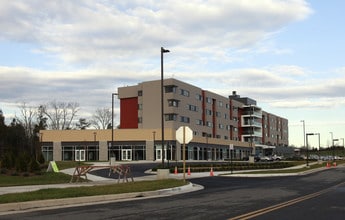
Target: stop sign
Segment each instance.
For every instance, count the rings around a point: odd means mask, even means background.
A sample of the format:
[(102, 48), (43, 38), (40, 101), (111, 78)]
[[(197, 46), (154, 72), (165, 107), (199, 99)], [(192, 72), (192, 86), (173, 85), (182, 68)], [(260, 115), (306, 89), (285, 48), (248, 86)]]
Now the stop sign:
[(185, 143), (186, 144), (190, 142), (193, 138), (193, 131), (187, 126), (183, 126), (179, 127), (176, 131), (176, 140), (181, 144)]

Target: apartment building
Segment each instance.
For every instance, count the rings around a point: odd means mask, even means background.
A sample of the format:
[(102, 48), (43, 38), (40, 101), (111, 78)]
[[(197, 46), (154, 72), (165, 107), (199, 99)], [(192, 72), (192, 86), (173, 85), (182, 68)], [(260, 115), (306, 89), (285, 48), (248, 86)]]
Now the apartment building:
[[(165, 132), (164, 137), (164, 148), (162, 142), (161, 122), (162, 117), (161, 106), (161, 80), (142, 82), (136, 85), (118, 88), (118, 97), (120, 101), (120, 129), (108, 130), (64, 131), (42, 131), (42, 145), (45, 153), (55, 160), (72, 160), (83, 158), (87, 160), (109, 160), (112, 156), (119, 160), (181, 160), (184, 153), (187, 160), (223, 160), (230, 157), (230, 149), (235, 149), (232, 151), (234, 159), (241, 159), (253, 154), (270, 154), (269, 150), (273, 149), (275, 145), (288, 146), (288, 120), (262, 110), (253, 99), (246, 97), (241, 97), (234, 92), (227, 97), (197, 87), (173, 78), (163, 80), (163, 100), (164, 110), (163, 119)], [(193, 132), (193, 140), (187, 144), (185, 153), (183, 151), (180, 143), (176, 141), (176, 130), (181, 126), (189, 126)]]

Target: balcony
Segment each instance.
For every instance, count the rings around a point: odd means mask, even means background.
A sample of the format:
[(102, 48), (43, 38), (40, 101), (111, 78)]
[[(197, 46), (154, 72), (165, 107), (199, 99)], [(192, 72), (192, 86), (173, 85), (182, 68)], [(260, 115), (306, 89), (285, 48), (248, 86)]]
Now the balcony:
[(254, 120), (244, 119), (243, 118), (241, 125), (243, 127), (253, 127), (262, 128), (262, 123)]

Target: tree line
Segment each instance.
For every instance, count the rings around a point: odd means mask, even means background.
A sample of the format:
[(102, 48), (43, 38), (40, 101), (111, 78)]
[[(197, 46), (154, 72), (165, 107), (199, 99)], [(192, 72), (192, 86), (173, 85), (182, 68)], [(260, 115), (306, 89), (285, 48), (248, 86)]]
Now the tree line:
[(0, 168), (10, 169), (14, 168), (18, 171), (33, 171), (38, 168), (40, 163), (44, 163), (44, 159), (41, 153), (40, 144), (40, 130), (67, 130), (76, 129), (81, 130), (89, 128), (100, 129), (112, 129), (112, 113), (110, 108), (98, 108), (90, 119), (84, 118), (78, 118), (78, 114), (80, 107), (77, 102), (63, 102), (53, 101), (46, 104), (37, 106), (31, 106), (26, 103), (22, 103), (19, 107), (19, 113), (13, 118), (9, 124), (6, 124), (5, 116), (0, 108)]

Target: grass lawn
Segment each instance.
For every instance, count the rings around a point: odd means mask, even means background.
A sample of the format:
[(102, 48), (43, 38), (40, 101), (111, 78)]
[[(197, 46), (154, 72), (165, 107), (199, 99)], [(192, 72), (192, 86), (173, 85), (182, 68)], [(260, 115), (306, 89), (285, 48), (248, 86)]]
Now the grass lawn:
[(40, 200), (68, 198), (88, 196), (104, 195), (126, 193), (133, 192), (137, 192), (152, 191), (156, 190), (169, 188), (182, 186), (188, 184), (182, 180), (170, 179), (164, 179), (166, 180), (145, 181), (135, 182), (123, 183), (108, 185), (96, 186), (82, 187), (78, 187), (62, 188), (42, 189), (37, 191), (21, 193), (17, 193), (5, 194), (0, 196), (0, 204), (7, 203), (20, 202)]
[[(37, 176), (37, 173), (31, 174), (26, 172), (23, 174), (17, 173), (16, 175), (6, 174), (0, 174), (0, 187), (12, 186), (29, 185), (39, 185), (52, 184), (69, 183), (71, 179), (71, 176), (60, 172), (58, 173), (50, 172), (46, 172), (45, 173), (46, 169), (43, 169)], [(71, 168), (82, 165), (86, 165), (88, 164), (81, 162), (83, 163), (72, 161), (59, 161), (57, 162), (56, 162), (58, 169), (61, 170)]]
[(69, 183), (72, 176), (62, 173), (44, 172), (46, 173), (42, 173), (42, 175), (26, 176), (18, 176), (4, 175), (0, 175), (0, 187), (14, 186), (29, 185), (37, 185), (52, 184), (65, 183)]

